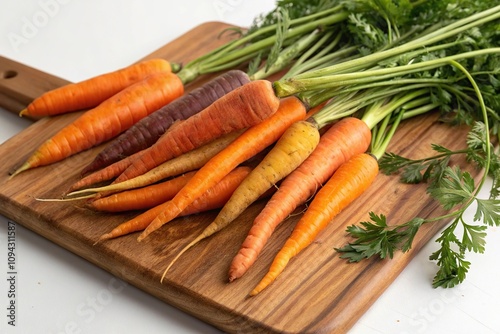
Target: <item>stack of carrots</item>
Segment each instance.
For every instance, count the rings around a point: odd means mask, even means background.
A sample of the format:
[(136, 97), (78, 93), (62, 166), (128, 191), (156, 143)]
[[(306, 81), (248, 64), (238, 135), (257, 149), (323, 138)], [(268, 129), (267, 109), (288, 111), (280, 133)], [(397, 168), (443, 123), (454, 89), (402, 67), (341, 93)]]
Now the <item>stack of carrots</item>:
[[(82, 178), (71, 186), (63, 200), (85, 200), (88, 209), (110, 212), (129, 210), (143, 210), (141, 214), (121, 224), (99, 238), (98, 243), (139, 231), (138, 241), (144, 242), (167, 223), (181, 216), (220, 208), (214, 221), (178, 253), (163, 275), (183, 253), (236, 220), (256, 200), (265, 199), (267, 204), (254, 221), (251, 229), (231, 263), (228, 276), (230, 282), (240, 278), (255, 262), (276, 227), (298, 207), (308, 202), (308, 207), (269, 269), (268, 273), (250, 294), (257, 294), (269, 285), (283, 271), (290, 259), (305, 249), (332, 220), (366, 190), (375, 179), (379, 171), (377, 161), (385, 151), (401, 120), (411, 116), (400, 108), (413, 101), (414, 107), (422, 107), (421, 97), (431, 93), (428, 88), (405, 87), (413, 93), (401, 97), (401, 89), (361, 86), (357, 82), (340, 88), (315, 82), (314, 71), (273, 83), (269, 80), (252, 78), (241, 70), (231, 70), (221, 74), (205, 85), (184, 95), (185, 78), (172, 72), (176, 67), (161, 59), (154, 59), (49, 92), (32, 102), (21, 114), (41, 117), (88, 109), (79, 118), (37, 148), (33, 154), (12, 176), (33, 168), (51, 164), (115, 138), (88, 166), (82, 166)], [(299, 96), (276, 90), (294, 82), (294, 78), (304, 81)], [(360, 59), (356, 66), (365, 62), (360, 54)], [(109, 184), (99, 187), (95, 186), (105, 181)], [(340, 15), (337, 20), (345, 19), (347, 15)], [(347, 71), (341, 68), (339, 76)], [(312, 83), (308, 90), (307, 79)]]

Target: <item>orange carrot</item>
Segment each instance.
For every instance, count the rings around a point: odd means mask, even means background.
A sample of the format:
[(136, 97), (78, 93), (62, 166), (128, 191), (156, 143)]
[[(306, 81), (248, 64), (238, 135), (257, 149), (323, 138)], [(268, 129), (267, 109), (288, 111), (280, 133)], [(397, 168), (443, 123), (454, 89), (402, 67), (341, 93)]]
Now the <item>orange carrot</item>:
[(194, 175), (195, 171), (192, 171), (171, 179), (159, 183), (136, 189), (120, 192), (88, 202), (86, 206), (97, 211), (112, 212), (121, 212), (133, 210), (149, 209), (150, 208), (161, 204), (173, 198), (178, 191), (187, 183), (190, 178)]
[(32, 168), (49, 164), (60, 161), (72, 155), (97, 145), (114, 137), (128, 128), (145, 116), (182, 95), (184, 90), (183, 84), (177, 76), (169, 71), (150, 75), (144, 80), (126, 88), (111, 98), (105, 101), (95, 108), (85, 112), (80, 117), (42, 144), (13, 175)]
[[(108, 181), (116, 177), (122, 173), (130, 164), (133, 159), (134, 159), (134, 155), (131, 155), (108, 166), (100, 170), (88, 175), (77, 181), (71, 185), (67, 192), (67, 196), (80, 195), (74, 191), (80, 189), (103, 182)], [(82, 190), (82, 192), (90, 192), (91, 190), (88, 191)], [(135, 154), (139, 154), (139, 152)]]
[(345, 163), (340, 166), (330, 179), (316, 195), (303, 216), (297, 223), (292, 233), (276, 256), (271, 265), (268, 272), (255, 288), (251, 291), (250, 295), (253, 296), (259, 293), (275, 280), (284, 269), (290, 260), (314, 241), (316, 237), (333, 219), (338, 214), (346, 207), (362, 194), (371, 184), (378, 174), (378, 164), (375, 157), (366, 153), (362, 153), (354, 156)]
[(73, 111), (86, 109), (95, 107), (101, 103), (127, 87), (141, 81), (151, 74), (161, 72), (171, 72), (171, 65), (168, 61), (161, 59), (152, 59), (140, 62), (118, 70), (96, 76), (80, 82), (66, 85), (47, 92), (35, 99), (24, 109), (20, 112), (20, 116), (26, 115), (36, 117), (51, 116)]
[(266, 80), (256, 80), (245, 84), (228, 93), (214, 102), (207, 108), (172, 127), (153, 145), (142, 154), (118, 177), (116, 182), (120, 182), (142, 174), (162, 163), (172, 158), (180, 155), (213, 140), (221, 135), (252, 126), (267, 118), (277, 110), (279, 105), (279, 100), (274, 93), (272, 83)]
[(239, 251), (232, 261), (229, 271), (229, 278), (230, 282), (242, 276), (255, 261), (275, 229), (283, 221), (298, 207), (314, 196), (316, 192), (332, 175), (336, 169), (354, 155), (365, 152), (369, 147), (371, 139), (371, 132), (366, 123), (357, 118), (347, 117), (335, 123), (321, 136), (320, 142), (314, 151), (300, 166), (284, 179), (279, 188), (256, 218), (250, 230)]
[(302, 102), (296, 97), (289, 97), (281, 100), (280, 106), (274, 114), (260, 123), (250, 128), (241, 135), (226, 148), (207, 162), (178, 194), (173, 199), (169, 201), (164, 211), (154, 219), (144, 232), (138, 238), (139, 242), (152, 232), (173, 219), (197, 198), (209, 188), (213, 186), (232, 170), (241, 163), (254, 156), (279, 139), (290, 125), (304, 118), (306, 114), (306, 109)]
[(182, 254), (202, 240), (216, 233), (226, 227), (232, 222), (246, 209), (255, 201), (278, 182), (301, 164), (311, 153), (317, 145), (319, 141), (320, 135), (317, 127), (310, 122), (304, 121), (299, 121), (291, 125), (280, 138), (271, 150), (245, 179), (236, 190), (212, 223), (205, 228), (196, 238), (180, 251), (165, 270), (164, 275)]
[(115, 171), (119, 171), (121, 166), (125, 165), (128, 166), (129, 158), (125, 158), (123, 163), (118, 162), (83, 178), (72, 185), (67, 196), (78, 196), (85, 193), (96, 193), (125, 190), (146, 186), (163, 179), (201, 168), (205, 163), (228, 145), (243, 132), (237, 131), (221, 137), (211, 142), (177, 157), (167, 161), (144, 174), (120, 183), (113, 183), (108, 186), (89, 188), (78, 191), (73, 191), (99, 182), (106, 181), (118, 175)]
[(237, 167), (232, 171), (213, 187), (209, 189), (182, 211), (179, 217), (195, 214), (223, 207), (237, 188), (252, 170), (250, 167), (244, 166)]
[[(248, 167), (237, 167), (212, 188), (208, 189), (205, 193), (183, 210), (179, 216), (185, 216), (210, 210), (222, 206), (231, 195), (234, 190), (248, 174), (252, 170)], [(104, 234), (99, 238), (98, 242), (114, 238), (142, 230), (146, 228), (154, 217), (155, 217), (166, 207), (166, 202), (150, 209), (130, 220), (121, 224), (108, 233)]]

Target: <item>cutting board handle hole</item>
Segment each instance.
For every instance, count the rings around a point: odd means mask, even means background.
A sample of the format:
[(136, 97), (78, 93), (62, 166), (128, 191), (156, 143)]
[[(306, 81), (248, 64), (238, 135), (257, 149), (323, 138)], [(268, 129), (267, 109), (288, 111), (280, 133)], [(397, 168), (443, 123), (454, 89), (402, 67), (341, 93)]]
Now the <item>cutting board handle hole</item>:
[(8, 71), (4, 71), (0, 72), (0, 79), (10, 79), (16, 77), (18, 73), (16, 71), (12, 70), (6, 70)]

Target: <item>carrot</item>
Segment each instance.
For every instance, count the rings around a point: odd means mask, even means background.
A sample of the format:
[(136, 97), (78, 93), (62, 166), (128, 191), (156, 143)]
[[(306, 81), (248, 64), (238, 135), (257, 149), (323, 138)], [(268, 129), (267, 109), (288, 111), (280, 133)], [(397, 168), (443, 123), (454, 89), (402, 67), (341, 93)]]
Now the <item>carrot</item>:
[(150, 75), (144, 80), (126, 88), (111, 98), (105, 101), (95, 108), (85, 112), (72, 123), (68, 125), (40, 146), (22, 166), (14, 172), (13, 176), (26, 170), (60, 161), (72, 155), (95, 146), (112, 138), (127, 129), (143, 117), (175, 99), (183, 94), (183, 84), (177, 76), (169, 71)]
[(118, 177), (116, 182), (120, 182), (142, 174), (162, 163), (202, 145), (222, 135), (254, 125), (267, 118), (277, 110), (279, 105), (279, 100), (274, 93), (272, 83), (266, 80), (256, 80), (248, 83), (228, 93), (200, 112), (170, 128), (159, 140), (137, 159)]
[[(66, 196), (79, 196), (86, 193), (97, 193), (126, 190), (142, 187), (149, 185), (164, 179), (201, 168), (205, 163), (227, 146), (243, 132), (239, 131), (228, 134), (198, 148), (165, 162), (157, 167), (144, 174), (120, 183), (113, 183), (104, 187), (89, 188), (78, 191), (69, 192)], [(88, 176), (73, 184), (70, 191), (92, 184), (103, 181), (108, 180), (106, 176), (112, 174), (105, 172), (120, 163), (118, 162)]]
[[(67, 192), (67, 196), (78, 195), (78, 193), (72, 193), (76, 190), (103, 182), (108, 181), (116, 177), (122, 173), (130, 164), (135, 157), (135, 155), (131, 155), (110, 165), (105, 168), (88, 175), (77, 181), (71, 185)], [(92, 190), (86, 191), (84, 192), (88, 192)]]
[(261, 151), (278, 140), (290, 125), (304, 118), (306, 113), (306, 109), (302, 102), (296, 97), (290, 97), (281, 100), (280, 106), (274, 114), (260, 123), (248, 129), (227, 147), (207, 162), (186, 185), (179, 192), (173, 199), (169, 201), (163, 212), (155, 218), (138, 239), (140, 241), (151, 233), (176, 217), (189, 205), (204, 192), (218, 182), (233, 169), (241, 163), (254, 156)]
[(347, 117), (337, 122), (328, 129), (321, 137), (319, 144), (313, 152), (300, 166), (284, 179), (279, 188), (253, 222), (253, 225), (230, 266), (229, 273), (229, 281), (231, 282), (242, 276), (255, 261), (276, 227), (290, 215), (297, 207), (313, 197), (316, 191), (329, 179), (336, 169), (354, 155), (365, 152), (369, 147), (371, 139), (371, 132), (366, 123), (357, 118)]
[(237, 167), (232, 171), (213, 187), (209, 189), (202, 195), (194, 201), (181, 212), (180, 217), (199, 213), (223, 207), (237, 188), (252, 170), (250, 167), (243, 166)]
[(156, 142), (161, 135), (176, 121), (186, 119), (204, 109), (224, 95), (250, 81), (248, 75), (242, 71), (238, 70), (232, 70), (222, 74), (205, 84), (159, 109), (148, 116), (142, 119), (110, 143), (104, 150), (99, 153), (93, 161), (82, 170), (81, 174), (85, 175), (109, 165), (117, 161), (149, 147)]
[(187, 183), (190, 178), (194, 175), (195, 171), (192, 171), (187, 173), (166, 181), (141, 188), (120, 192), (88, 202), (86, 206), (97, 211), (114, 212), (122, 212), (132, 210), (148, 209), (158, 205), (167, 201), (174, 197), (177, 192)]
[(305, 213), (297, 223), (292, 233), (276, 256), (271, 265), (268, 272), (255, 288), (251, 291), (250, 295), (253, 296), (259, 293), (275, 280), (284, 269), (290, 260), (314, 241), (316, 237), (330, 222), (333, 218), (358, 197), (368, 188), (378, 174), (378, 164), (375, 157), (366, 153), (362, 153), (354, 156), (345, 163), (339, 167), (330, 179), (316, 195)]
[(36, 117), (51, 116), (69, 112), (91, 108), (95, 107), (101, 103), (127, 87), (143, 80), (148, 76), (154, 73), (163, 72), (171, 72), (172, 68), (170, 63), (163, 59), (153, 59), (140, 62), (112, 72), (102, 74), (77, 83), (68, 84), (45, 93), (35, 99), (24, 109), (20, 113), (20, 117), (25, 115)]
[[(251, 169), (248, 167), (237, 167), (213, 187), (209, 189), (195, 201), (185, 208), (179, 216), (183, 216), (210, 210), (221, 206), (245, 177), (247, 176)], [(128, 221), (123, 223), (116, 227), (108, 233), (102, 235), (97, 242), (115, 238), (145, 229), (154, 217), (158, 215), (165, 207), (167, 202), (165, 202), (150, 209)]]
[(182, 249), (165, 270), (164, 275), (182, 254), (202, 240), (212, 235), (226, 227), (233, 221), (247, 208), (263, 194), (274, 186), (277, 182), (290, 173), (302, 163), (311, 153), (317, 145), (319, 141), (320, 135), (317, 127), (310, 122), (304, 121), (300, 121), (291, 125), (284, 133), (273, 148), (262, 160), (257, 166), (245, 179), (232, 195), (212, 223), (205, 228), (195, 239)]

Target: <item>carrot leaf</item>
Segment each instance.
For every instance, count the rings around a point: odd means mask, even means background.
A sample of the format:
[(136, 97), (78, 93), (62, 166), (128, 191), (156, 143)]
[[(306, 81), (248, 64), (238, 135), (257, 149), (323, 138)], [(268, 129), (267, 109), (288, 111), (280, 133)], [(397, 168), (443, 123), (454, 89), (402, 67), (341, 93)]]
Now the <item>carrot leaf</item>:
[(358, 262), (365, 258), (368, 258), (376, 255), (382, 259), (387, 258), (393, 258), (394, 253), (398, 250), (405, 252), (410, 249), (414, 238), (421, 225), (426, 221), (421, 218), (415, 218), (404, 224), (392, 227), (387, 224), (386, 216), (376, 214), (370, 211), (369, 215), (372, 222), (367, 221), (359, 223), (362, 226), (352, 225), (347, 228), (347, 232), (356, 239), (342, 248), (336, 248), (336, 251), (342, 253), (341, 258), (348, 259), (349, 262)]
[(467, 202), (471, 198), (473, 197), (474, 187), (475, 189), (474, 181), (471, 175), (467, 172), (462, 172), (458, 166), (445, 168), (443, 176), (435, 184), (428, 189), (428, 193), (434, 198), (439, 201), (445, 210), (449, 210), (456, 206)]
[(438, 262), (439, 269), (433, 280), (433, 287), (452, 287), (462, 282), (465, 278), (471, 263), (465, 260), (465, 248), (462, 243), (457, 237), (455, 233), (455, 229), (459, 221), (458, 218), (444, 230), (439, 238), (436, 240), (441, 246), (438, 250), (431, 254), (430, 259)]
[(477, 210), (474, 217), (475, 221), (483, 220), (486, 225), (493, 226), (500, 226), (500, 200), (494, 199), (476, 199), (477, 206)]

